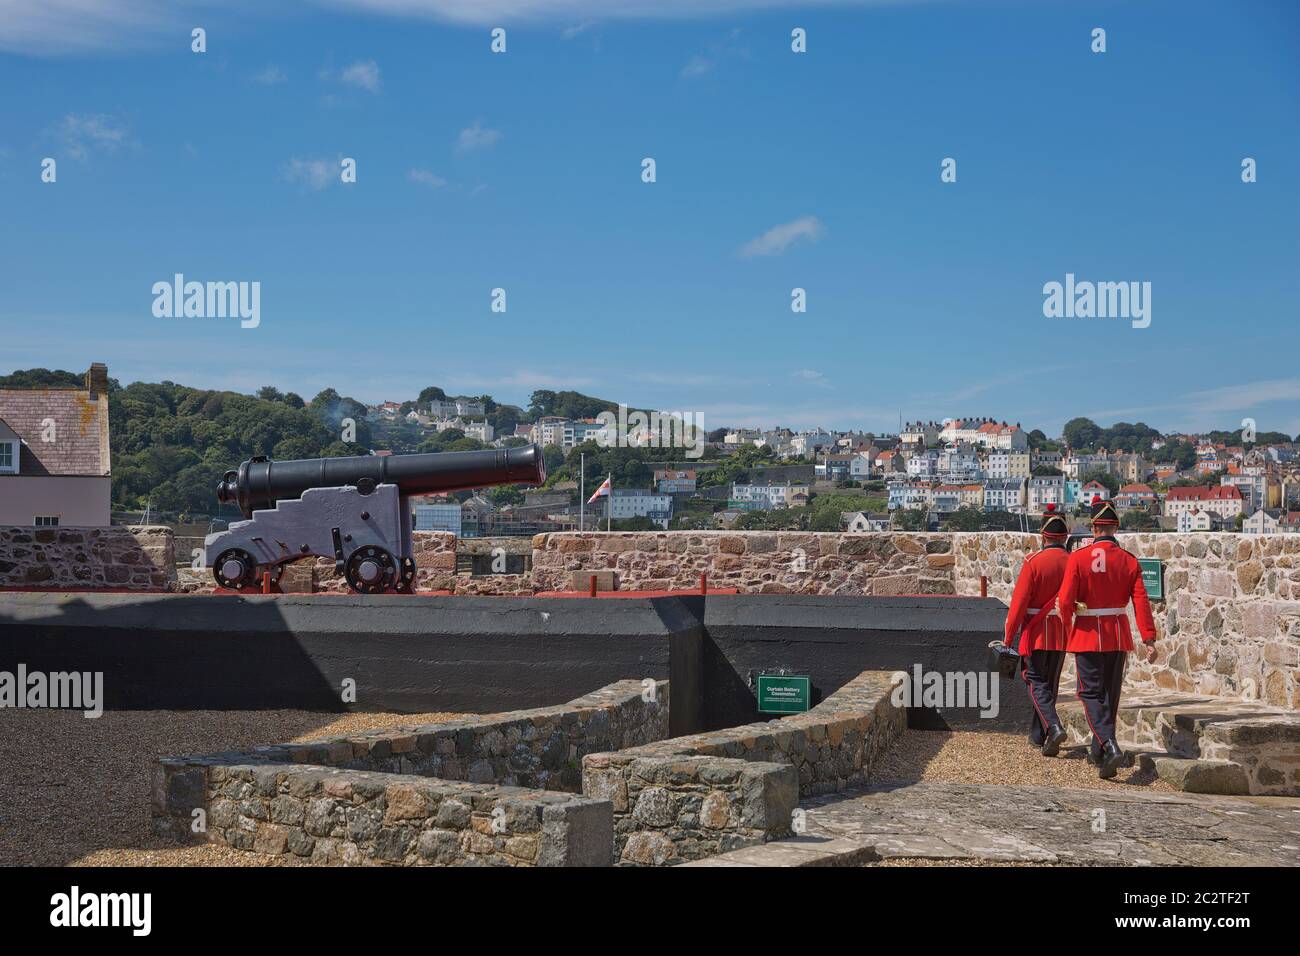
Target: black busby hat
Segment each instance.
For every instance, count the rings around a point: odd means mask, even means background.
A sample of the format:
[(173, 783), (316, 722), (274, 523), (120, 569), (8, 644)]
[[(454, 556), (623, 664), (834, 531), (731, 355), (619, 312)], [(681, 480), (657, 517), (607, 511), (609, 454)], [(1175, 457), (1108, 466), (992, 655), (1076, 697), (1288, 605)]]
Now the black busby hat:
[(1045, 536), (1068, 536), (1069, 528), (1065, 519), (1056, 509), (1055, 503), (1049, 503), (1045, 505), (1040, 533)]
[(1108, 500), (1104, 500), (1098, 495), (1094, 495), (1091, 504), (1091, 520), (1094, 524), (1103, 523), (1119, 524), (1119, 517), (1112, 503)]

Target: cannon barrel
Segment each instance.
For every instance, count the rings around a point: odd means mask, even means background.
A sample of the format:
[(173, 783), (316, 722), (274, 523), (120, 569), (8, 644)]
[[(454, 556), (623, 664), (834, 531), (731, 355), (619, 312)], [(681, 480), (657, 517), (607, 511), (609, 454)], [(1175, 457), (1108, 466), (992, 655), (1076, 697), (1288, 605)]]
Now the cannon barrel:
[(402, 495), (433, 494), (513, 483), (542, 484), (546, 476), (542, 448), (535, 444), (506, 449), (383, 456), (365, 456), (278, 461), (259, 456), (243, 462), (237, 470), (228, 471), (218, 486), (217, 497), (223, 503), (236, 503), (246, 519), (256, 510), (271, 508), (279, 500), (296, 498), (308, 489), (326, 487), (372, 487), (385, 483), (397, 485)]

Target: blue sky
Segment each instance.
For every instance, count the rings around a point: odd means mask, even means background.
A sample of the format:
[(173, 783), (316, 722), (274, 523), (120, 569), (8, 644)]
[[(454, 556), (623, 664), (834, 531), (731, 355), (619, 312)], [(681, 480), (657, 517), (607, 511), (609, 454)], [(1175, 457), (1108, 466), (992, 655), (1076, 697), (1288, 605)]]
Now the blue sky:
[[(114, 377), (249, 391), (266, 383), (309, 396), (327, 385), (366, 401), (410, 398), (426, 384), (523, 403), (534, 388), (570, 387), (636, 406), (703, 412), (705, 423), (895, 429), (899, 418), (989, 415), (1052, 431), (1073, 415), (1146, 422), (1164, 430), (1235, 426), (1251, 415), (1261, 428), (1300, 432), (1300, 188), (1292, 165), (1300, 150), (1300, 6), (1292, 2), (750, 2), (746, 0), (340, 0), (274, 5), (99, 0), (0, 2), (0, 371), (107, 362)], [(155, 319), (151, 286), (179, 272), (194, 280), (261, 282), (261, 326), (242, 330), (233, 319)], [(1042, 286), (1069, 273), (1083, 280), (1152, 282), (1152, 323), (1044, 317)], [(356, 159), (358, 182), (338, 182), (339, 158)], [(507, 53), (489, 52), (491, 27), (507, 28)], [(790, 52), (791, 28), (807, 29), (808, 53)], [(1258, 183), (1241, 183), (1242, 157), (1258, 160)], [(958, 160), (958, 182), (940, 183), (942, 158)], [(807, 289), (808, 312), (791, 313), (791, 288)], [(41, 159), (58, 160), (58, 182), (40, 182)], [(190, 52), (192, 27), (207, 29), (207, 53)], [(1090, 52), (1090, 31), (1107, 29), (1107, 53)], [(491, 289), (506, 289), (508, 312), (490, 312)], [(657, 160), (657, 183), (640, 181), (645, 156)]]

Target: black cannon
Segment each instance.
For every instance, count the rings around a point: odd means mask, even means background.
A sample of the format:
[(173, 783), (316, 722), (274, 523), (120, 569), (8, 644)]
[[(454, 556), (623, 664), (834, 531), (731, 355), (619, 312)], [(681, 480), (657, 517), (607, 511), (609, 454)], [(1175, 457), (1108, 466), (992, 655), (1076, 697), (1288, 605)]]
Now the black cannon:
[(534, 445), (505, 449), (443, 453), (273, 461), (259, 455), (225, 474), (216, 491), (220, 502), (237, 504), (246, 520), (232, 523), (228, 530), (205, 537), (205, 561), (221, 588), (242, 589), (254, 586), (265, 572), (277, 581), (285, 564), (306, 556), (332, 557), (351, 588), (360, 593), (412, 590), (416, 571), (412, 548), (412, 515), (407, 499), (412, 495), (435, 494), (512, 483), (540, 484), (546, 477), (541, 446)]

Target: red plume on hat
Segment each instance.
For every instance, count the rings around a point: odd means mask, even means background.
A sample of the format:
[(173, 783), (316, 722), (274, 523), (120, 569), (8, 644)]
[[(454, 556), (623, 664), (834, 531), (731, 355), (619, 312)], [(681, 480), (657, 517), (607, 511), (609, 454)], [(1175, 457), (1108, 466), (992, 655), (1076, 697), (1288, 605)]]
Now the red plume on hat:
[(1051, 537), (1063, 537), (1068, 536), (1069, 532), (1068, 524), (1062, 516), (1056, 512), (1056, 503), (1047, 503), (1044, 507), (1044, 514), (1040, 534)]
[(1118, 524), (1119, 518), (1113, 506), (1112, 502), (1103, 500), (1100, 495), (1094, 494), (1091, 504), (1091, 520), (1095, 523), (1103, 523)]

